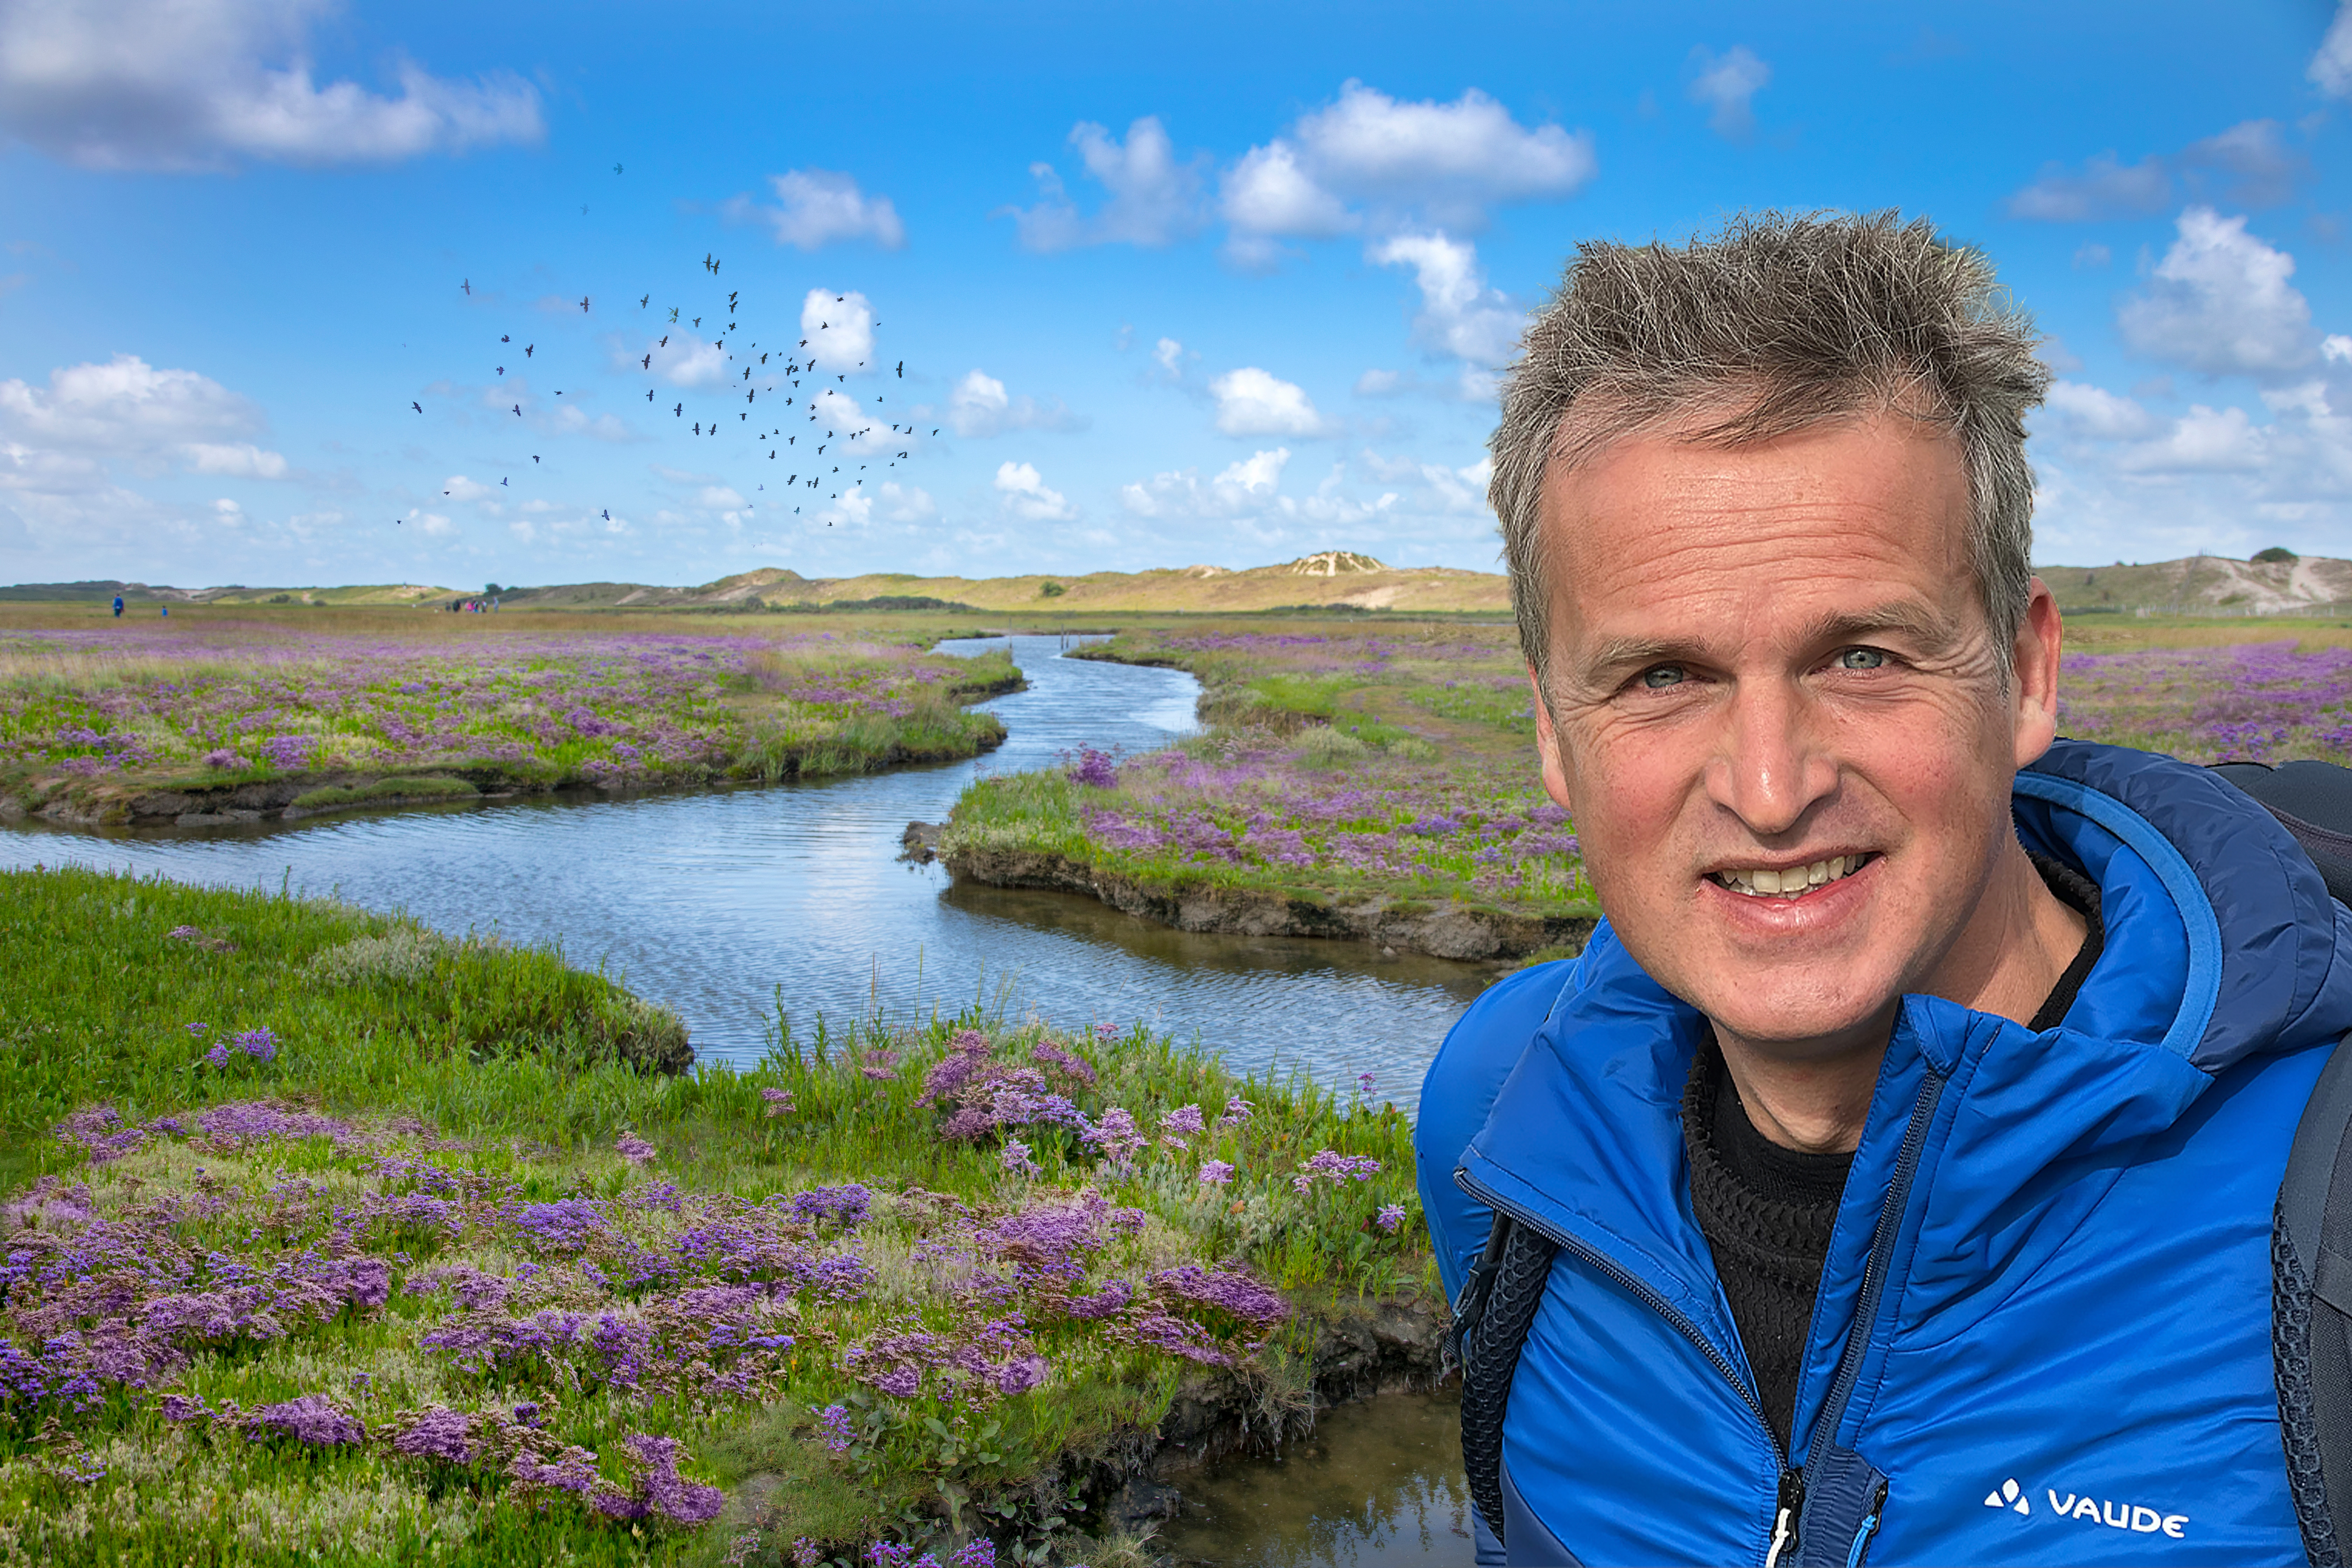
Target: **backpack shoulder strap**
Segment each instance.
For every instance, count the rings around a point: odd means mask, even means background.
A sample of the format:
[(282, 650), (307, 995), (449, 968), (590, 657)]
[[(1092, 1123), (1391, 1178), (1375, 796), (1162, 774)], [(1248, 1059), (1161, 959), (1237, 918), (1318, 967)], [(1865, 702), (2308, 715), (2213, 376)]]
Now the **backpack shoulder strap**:
[(1463, 1375), (1462, 1416), (1463, 1454), (1471, 1499), (1484, 1522), (1499, 1542), (1505, 1535), (1502, 1471), (1503, 1430), (1511, 1385), (1523, 1348), (1547, 1286), (1558, 1245), (1532, 1228), (1500, 1213), (1465, 1284), (1450, 1336)]
[(2352, 1507), (2352, 1051), (2339, 1043), (2315, 1085), (2293, 1142), (2274, 1215), (2273, 1237), (2273, 1358), (2288, 1476), (2307, 1557), (2317, 1568), (2342, 1568), (2344, 1544), (2332, 1521), (2336, 1505)]

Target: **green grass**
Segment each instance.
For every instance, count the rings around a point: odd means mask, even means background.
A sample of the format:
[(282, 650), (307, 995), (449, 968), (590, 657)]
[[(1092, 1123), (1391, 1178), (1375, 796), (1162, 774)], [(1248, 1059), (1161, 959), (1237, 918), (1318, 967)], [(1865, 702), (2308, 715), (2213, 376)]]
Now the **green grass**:
[[(1409, 1125), (1299, 1083), (1255, 1083), (1140, 1027), (1110, 1038), (978, 1019), (787, 1026), (758, 1068), (656, 1071), (683, 1043), (676, 1019), (550, 951), (453, 940), (348, 907), (67, 869), (0, 874), (0, 1202), (7, 1247), (68, 1248), (111, 1226), (218, 1282), (241, 1267), (265, 1277), (305, 1255), (380, 1257), (394, 1271), (390, 1299), (203, 1343), (145, 1393), (110, 1383), (94, 1403), (0, 1395), (0, 1559), (72, 1563), (709, 1561), (749, 1534), (744, 1561), (777, 1563), (804, 1536), (836, 1559), (876, 1535), (946, 1543), (982, 1531), (1036, 1562), (1108, 1562), (1093, 1503), (1178, 1396), (1295, 1405), (1328, 1321), (1357, 1300), (1433, 1288), (1412, 1190)], [(793, 1338), (732, 1393), (699, 1379), (634, 1390), (587, 1374), (578, 1355), (471, 1374), (422, 1337), (463, 1317), (446, 1294), (406, 1290), (426, 1268), (464, 1265), (549, 1290), (553, 1302), (656, 1321), (702, 1279), (607, 1291), (584, 1272), (592, 1255), (614, 1279), (695, 1215), (761, 1214), (768, 1198), (854, 1180), (876, 1194), (855, 1240), (873, 1281), (855, 1300), (795, 1298), (779, 1322)], [(1286, 1291), (1294, 1314), (1258, 1347), (1213, 1311), (1195, 1316), (1238, 1360), (1213, 1371), (1053, 1307), (1064, 1284), (1022, 1286), (1014, 1298), (1051, 1376), (1031, 1391), (950, 1402), (880, 1395), (845, 1370), (846, 1347), (908, 1325), (955, 1337), (1002, 1309), (953, 1285), (967, 1266), (924, 1260), (971, 1244), (972, 1226), (1093, 1190), (1139, 1216), (1088, 1254), (1072, 1293), (1190, 1262), (1246, 1270)], [(1092, 1064), (1101, 1082), (1073, 1094), (1090, 1118), (1121, 1106), (1150, 1133), (1168, 1110), (1251, 1099), (1256, 1115), (1109, 1167), (1061, 1129), (1025, 1128), (1037, 1172), (1008, 1172), (995, 1139), (949, 1142), (921, 1081), (959, 1026), (977, 1025), (1006, 1063), (1046, 1041)], [(724, 1486), (728, 1510), (706, 1528), (610, 1521), (565, 1495), (528, 1495), (494, 1466), (429, 1463), (390, 1449), (402, 1410), (495, 1411), (528, 1397), (550, 1405), (548, 1438), (593, 1451), (609, 1483), (629, 1433), (677, 1438), (688, 1479)], [(104, 1163), (53, 1131), (65, 1116), (107, 1105), (129, 1123), (256, 1100), (346, 1120), (352, 1140), (285, 1136), (236, 1144), (163, 1129)], [(246, 1409), (320, 1393), (369, 1425), (370, 1442), (334, 1449), (247, 1440), (217, 1424), (165, 1422), (156, 1398), (167, 1390)], [(619, 1238), (573, 1262), (537, 1257), (504, 1214), (569, 1197), (610, 1204)], [(409, 1222), (355, 1232), (336, 1218), (423, 1186), (427, 1170), (467, 1216), (460, 1230)], [(34, 1312), (55, 1330), (57, 1301), (19, 1282), (0, 1298), (0, 1338), (37, 1346)], [(1322, 1149), (1379, 1161), (1371, 1180), (1293, 1190), (1300, 1163)], [(274, 1060), (205, 1061), (207, 1043), (267, 1026), (280, 1043)], [(837, 1403), (852, 1414), (858, 1441), (838, 1456), (815, 1440), (812, 1411)], [(1202, 1186), (1194, 1171), (1210, 1157), (1237, 1167), (1229, 1186)], [(615, 1150), (625, 1133), (658, 1151), (641, 1169)], [(792, 1094), (793, 1113), (771, 1117), (762, 1089)], [(1371, 1223), (1384, 1204), (1408, 1211), (1393, 1231)], [(89, 1231), (60, 1203), (96, 1213)]]

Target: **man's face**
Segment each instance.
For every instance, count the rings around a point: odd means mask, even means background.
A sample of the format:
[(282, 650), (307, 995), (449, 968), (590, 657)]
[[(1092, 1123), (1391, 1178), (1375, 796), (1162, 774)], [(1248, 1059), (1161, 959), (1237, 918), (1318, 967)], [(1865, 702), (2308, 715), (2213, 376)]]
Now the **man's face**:
[(1553, 637), (1550, 702), (1537, 701), (1547, 786), (1572, 813), (1601, 909), (1644, 971), (1728, 1031), (1798, 1058), (1828, 1052), (1884, 1024), (1895, 996), (1938, 989), (1938, 971), (1970, 960), (1969, 927), (2006, 843), (2012, 773), (2048, 745), (2058, 648), (2056, 616), (2041, 584), (2006, 694), (1966, 549), (1968, 484), (1956, 441), (1898, 416), (1880, 416), (1727, 451), (1658, 436), (1629, 437), (1548, 483), (1543, 525), (1552, 547)]

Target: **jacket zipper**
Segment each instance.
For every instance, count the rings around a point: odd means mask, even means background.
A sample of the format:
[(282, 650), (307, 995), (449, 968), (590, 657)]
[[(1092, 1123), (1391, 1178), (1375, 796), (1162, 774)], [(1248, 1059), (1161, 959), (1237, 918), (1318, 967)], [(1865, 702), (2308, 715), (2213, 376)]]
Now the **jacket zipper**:
[[(1805, 1462), (1810, 1468), (1826, 1457), (1855, 1386), (1891, 1264), (1892, 1254), (1945, 1079), (1929, 1069), (1924, 1078), (1874, 1229), (1871, 1250), (1838, 1369), (1829, 1395), (1816, 1419)], [(1849, 1556), (1849, 1568), (1858, 1564), (1883, 1515), (1885, 1489), (1883, 1482), (1853, 1542)]]
[(1803, 1476), (1790, 1467), (1783, 1445), (1772, 1429), (1757, 1395), (1733, 1363), (1658, 1291), (1591, 1247), (1504, 1199), (1477, 1182), (1465, 1168), (1456, 1168), (1454, 1179), (1462, 1191), (1499, 1211), (1507, 1212), (1643, 1301), (1700, 1351), (1739, 1396), (1766, 1437), (1775, 1458), (1778, 1473), (1775, 1522), (1764, 1560), (1764, 1568), (1776, 1568), (1793, 1549), (1803, 1501)]
[[(1495, 1194), (1459, 1167), (1454, 1181), (1467, 1194), (1528, 1225), (1648, 1305), (1696, 1348), (1737, 1392), (1766, 1436), (1780, 1467), (1775, 1521), (1763, 1568), (1775, 1568), (1795, 1550), (1804, 1499), (1803, 1468), (1793, 1469), (1756, 1395), (1732, 1362), (1661, 1294), (1596, 1249)], [(1945, 1079), (1930, 1070), (1922, 1083), (1874, 1229), (1863, 1284), (1831, 1394), (1817, 1417), (1807, 1456), (1807, 1468), (1825, 1457), (1859, 1377), (1861, 1363), (1883, 1292), (1894, 1247)], [(1849, 1550), (1849, 1568), (1856, 1568), (1881, 1521), (1886, 1492), (1882, 1485)]]

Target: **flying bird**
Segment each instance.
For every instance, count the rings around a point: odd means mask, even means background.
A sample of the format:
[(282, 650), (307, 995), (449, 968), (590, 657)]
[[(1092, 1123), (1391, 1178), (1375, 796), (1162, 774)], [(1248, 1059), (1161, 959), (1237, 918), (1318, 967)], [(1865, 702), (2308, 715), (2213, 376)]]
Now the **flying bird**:
[(903, 378), (904, 371), (903, 360), (897, 365), (897, 374), (899, 378)]
[(652, 389), (647, 389), (646, 396), (649, 403), (653, 401), (654, 397), (654, 393)]
[(470, 296), (470, 282), (469, 279), (461, 283), (461, 287), (467, 295)]
[(649, 293), (641, 297), (640, 305), (642, 309), (646, 308), (649, 302)]
[(580, 307), (584, 314), (589, 310), (590, 302), (588, 297), (584, 296), (580, 303)]
[(614, 167), (614, 171), (617, 176), (623, 173), (623, 166), (621, 163), (616, 162)]
[(511, 342), (509, 334), (501, 334), (500, 342), (505, 343)]
[[(657, 345), (658, 348), (666, 348), (667, 340), (667, 335), (664, 335), (659, 342)], [(675, 318), (675, 314), (673, 314), (673, 321)]]
[(414, 401), (411, 407), (420, 414), (422, 413), (421, 405)]
[(609, 522), (611, 521), (610, 517), (609, 509), (605, 509), (603, 513), (604, 520)]
[(502, 487), (508, 486), (509, 480), (505, 478), (503, 476), (500, 482)]
[(682, 416), (682, 401), (674, 407), (674, 416)]
[(649, 369), (650, 364), (650, 352), (644, 358), (642, 362), (643, 368)]
[(503, 365), (497, 367), (497, 374), (502, 375), (504, 372), (504, 368)]
[(533, 353), (535, 348), (535, 344), (526, 344), (526, 355), (527, 359), (530, 357)]
[(541, 459), (539, 455), (533, 455), (532, 459), (535, 464), (540, 463)]
[(518, 403), (513, 408), (513, 412), (517, 416), (520, 416), (520, 410)]

